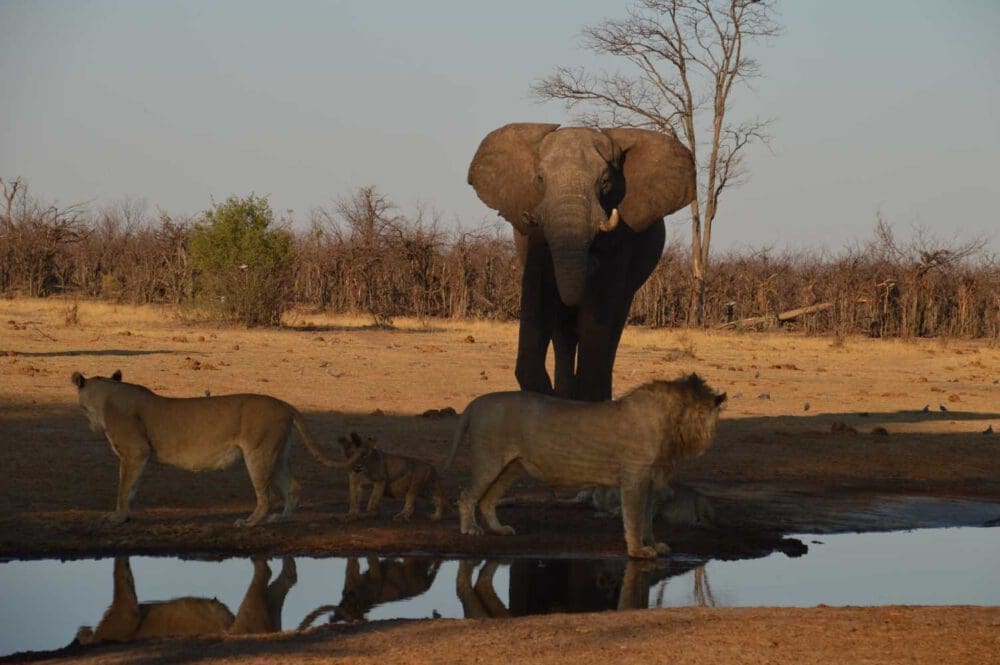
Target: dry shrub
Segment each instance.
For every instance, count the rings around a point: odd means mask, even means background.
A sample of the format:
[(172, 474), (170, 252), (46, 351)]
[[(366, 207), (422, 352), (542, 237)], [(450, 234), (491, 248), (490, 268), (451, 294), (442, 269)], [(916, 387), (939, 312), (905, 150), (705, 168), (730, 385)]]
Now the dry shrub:
[[(985, 251), (985, 242), (942, 241), (920, 231), (907, 243), (898, 242), (885, 220), (878, 217), (872, 240), (835, 254), (765, 248), (714, 255), (705, 286), (704, 321), (706, 328), (759, 316), (774, 325), (777, 313), (818, 303), (832, 303), (832, 308), (785, 322), (784, 327), (806, 333), (832, 335), (835, 348), (849, 334), (904, 338), (921, 336), (982, 338), (1000, 344), (1000, 260)], [(259, 291), (283, 294), (275, 306), (288, 301), (320, 311), (366, 315), (377, 325), (391, 325), (394, 317), (516, 319), (519, 310), (520, 272), (509, 226), (501, 221), (470, 231), (443, 231), (439, 213), (422, 209), (406, 215), (375, 187), (363, 187), (336, 201), (332, 208), (313, 211), (309, 230), (292, 233), (289, 275), (281, 284), (258, 284), (252, 280), (267, 274), (232, 273), (238, 287), (227, 298), (248, 301), (234, 305), (253, 313)], [(11, 202), (0, 239), (0, 294), (42, 296), (67, 292), (134, 304), (166, 302), (182, 305), (187, 316), (197, 318), (203, 313), (191, 308), (198, 274), (191, 258), (192, 221), (174, 219), (162, 211), (151, 217), (142, 201), (123, 201), (91, 214), (79, 206), (59, 210), (30, 200), (23, 186)], [(654, 327), (686, 327), (691, 278), (688, 244), (675, 239), (666, 245), (663, 258), (633, 301), (629, 322)], [(268, 305), (257, 322), (275, 322)]]
[(75, 302), (63, 309), (62, 313), (64, 325), (68, 327), (75, 327), (80, 325), (79, 308), (79, 304)]

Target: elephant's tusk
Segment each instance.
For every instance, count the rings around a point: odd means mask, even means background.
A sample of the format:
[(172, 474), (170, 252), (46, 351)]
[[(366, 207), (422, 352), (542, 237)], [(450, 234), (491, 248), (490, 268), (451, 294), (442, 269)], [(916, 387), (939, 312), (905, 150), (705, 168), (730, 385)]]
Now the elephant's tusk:
[(616, 207), (612, 211), (610, 216), (606, 222), (600, 224), (599, 227), (600, 231), (607, 232), (614, 230), (617, 226), (619, 221), (619, 213)]

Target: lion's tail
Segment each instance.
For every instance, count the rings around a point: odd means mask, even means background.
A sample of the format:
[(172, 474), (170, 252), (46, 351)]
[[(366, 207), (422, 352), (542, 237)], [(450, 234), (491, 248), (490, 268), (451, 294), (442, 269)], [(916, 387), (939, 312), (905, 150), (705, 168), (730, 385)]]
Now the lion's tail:
[(296, 409), (292, 408), (292, 413), (293, 423), (295, 428), (306, 447), (315, 459), (325, 466), (333, 468), (346, 468), (353, 465), (359, 456), (359, 454), (343, 462), (338, 462), (328, 458), (312, 438), (308, 430), (303, 416)]
[(459, 420), (448, 457), (442, 469), (442, 473), (446, 472), (449, 468), (455, 456), (458, 446), (465, 436), (469, 428), (471, 413), (471, 405), (464, 410)]

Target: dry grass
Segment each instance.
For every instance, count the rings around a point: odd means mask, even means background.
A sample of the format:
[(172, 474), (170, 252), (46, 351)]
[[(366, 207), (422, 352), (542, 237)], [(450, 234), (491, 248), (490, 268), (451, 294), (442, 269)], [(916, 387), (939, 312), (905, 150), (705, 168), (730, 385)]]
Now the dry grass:
[[(274, 393), (305, 409), (371, 412), (416, 413), (449, 405), (459, 409), (482, 392), (517, 388), (513, 373), (517, 342), (517, 323), (396, 318), (391, 329), (374, 328), (369, 317), (293, 311), (285, 316), (286, 329), (252, 329), (185, 323), (174, 306), (129, 306), (82, 300), (77, 303), (79, 324), (68, 328), (63, 323), (66, 303), (49, 299), (0, 300), (0, 404), (22, 404), (29, 398), (40, 403), (71, 404), (68, 376), (75, 370), (106, 375), (120, 367), (128, 378), (174, 395), (249, 391)], [(624, 332), (616, 364), (615, 389), (616, 395), (653, 378), (671, 378), (683, 372), (698, 371), (715, 387), (728, 391), (730, 416), (799, 414), (805, 401), (811, 404), (810, 414), (912, 411), (946, 402), (950, 394), (960, 396), (962, 411), (996, 411), (996, 382), (1000, 377), (1000, 350), (976, 340), (881, 340), (859, 337), (823, 338), (784, 333), (739, 334), (734, 332), (653, 329), (631, 326)], [(951, 424), (937, 420), (930, 423), (895, 424), (893, 430), (978, 427), (981, 423), (962, 421)], [(186, 357), (216, 369), (191, 370)]]

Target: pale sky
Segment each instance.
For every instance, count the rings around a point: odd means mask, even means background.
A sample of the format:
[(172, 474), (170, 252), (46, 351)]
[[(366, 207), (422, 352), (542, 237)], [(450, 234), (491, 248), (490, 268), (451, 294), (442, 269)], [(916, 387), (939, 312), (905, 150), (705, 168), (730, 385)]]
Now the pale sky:
[[(558, 65), (596, 64), (578, 38), (582, 26), (624, 14), (625, 1), (468, 0), (297, 2), (222, 1), (202, 2), (0, 0), (0, 178), (24, 177), (35, 195), (58, 205), (90, 200), (97, 207), (129, 196), (176, 214), (195, 214), (230, 195), (266, 194), (276, 212), (292, 209), (297, 223), (360, 185), (374, 184), (407, 212), (420, 204), (438, 211), (446, 223), (472, 227), (493, 216), (465, 182), (468, 164), (483, 135), (512, 121), (571, 122), (562, 106), (532, 100), (528, 86)], [(772, 148), (748, 152), (751, 180), (725, 197), (712, 239), (718, 251), (753, 246), (839, 248), (868, 237), (878, 209), (904, 234), (916, 223), (945, 238), (990, 234), (992, 251), (1000, 251), (1000, 166), (1000, 0), (788, 0), (778, 6), (785, 35), (754, 47), (765, 76), (736, 99), (731, 117), (774, 116)], [(676, 233), (686, 238), (687, 220), (681, 212), (669, 218)]]

